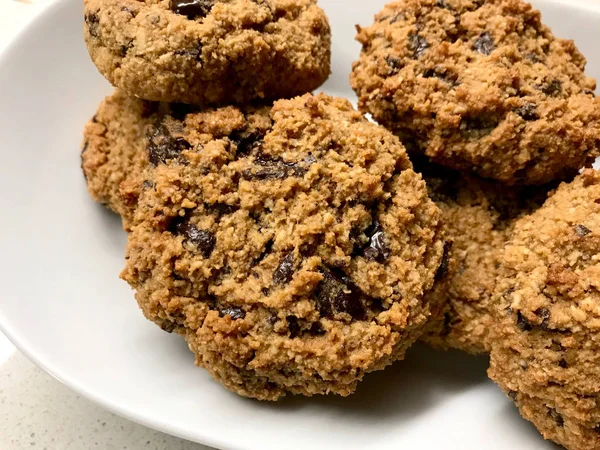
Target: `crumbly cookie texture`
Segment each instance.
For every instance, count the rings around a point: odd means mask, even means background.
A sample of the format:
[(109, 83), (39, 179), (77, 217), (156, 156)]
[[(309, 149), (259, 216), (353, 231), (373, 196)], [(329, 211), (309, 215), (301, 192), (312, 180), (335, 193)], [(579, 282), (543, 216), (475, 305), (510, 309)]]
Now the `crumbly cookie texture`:
[(181, 151), (187, 148), (190, 142), (199, 147), (230, 134), (233, 130), (244, 129), (245, 135), (262, 134), (270, 125), (269, 106), (251, 105), (240, 107), (229, 106), (218, 108), (200, 109), (186, 105), (149, 102), (127, 95), (121, 90), (117, 90), (104, 100), (92, 120), (86, 125), (81, 156), (83, 172), (92, 198), (121, 215), (125, 230), (130, 229), (140, 193), (151, 186), (150, 181), (144, 178), (144, 172), (162, 164), (168, 164), (179, 161)]
[(423, 293), (432, 286), (442, 258), (444, 244), (441, 237), (439, 208), (428, 198), (424, 180), (414, 172), (400, 140), (384, 129), (369, 122), (344, 99), (309, 95), (274, 103), (268, 128), (261, 133), (248, 133), (242, 124), (226, 126), (222, 120), (214, 125), (223, 129), (222, 136), (199, 146), (189, 119), (180, 164), (160, 165), (147, 173), (152, 186), (141, 194), (127, 248), (127, 264), (121, 276), (136, 290), (136, 298), (146, 317), (168, 330), (185, 335), (198, 363), (229, 389), (244, 396), (274, 401), (288, 393), (309, 395), (331, 393), (349, 395), (367, 372), (381, 369), (403, 356), (406, 349), (420, 336), (434, 306), (423, 301)]
[(317, 5), (315, 0), (142, 0), (85, 0), (85, 20), (84, 33), (90, 56), (102, 74), (113, 84), (131, 95), (148, 100), (168, 102), (179, 102), (198, 105), (244, 103), (254, 99), (292, 97), (315, 89), (325, 81), (330, 72), (330, 28), (324, 12)]
[[(544, 435), (571, 449), (600, 449), (600, 301), (600, 173), (588, 168), (571, 183), (561, 185), (539, 210), (516, 223), (512, 239), (503, 251), (500, 271), (494, 295), (499, 325), (491, 354), (490, 376), (510, 396), (518, 399), (517, 403), (525, 417), (533, 421)], [(546, 412), (553, 420), (544, 419), (542, 405), (546, 406)]]
[(353, 64), (351, 83), (359, 98), (359, 108), (398, 135), (411, 152), (424, 153), (434, 161), (455, 169), (473, 171), (484, 177), (496, 179), (506, 184), (541, 184), (575, 175), (580, 168), (591, 163), (598, 154), (600, 134), (600, 104), (594, 97), (595, 81), (584, 74), (585, 60), (572, 41), (557, 39), (541, 21), (539, 12), (521, 0), (405, 0), (387, 5), (376, 17), (373, 26), (359, 29), (357, 39), (363, 46), (359, 60)]
[(495, 325), (492, 296), (494, 289), (499, 256), (503, 247), (511, 235), (515, 221), (520, 217), (532, 212), (543, 203), (551, 187), (510, 187), (474, 176), (457, 172), (429, 162), (421, 158), (415, 158), (415, 168), (424, 176), (430, 196), (442, 212), (442, 218), (447, 238), (447, 257), (444, 268), (445, 275), (436, 280), (434, 287), (425, 297), (429, 302), (436, 305), (442, 305), (443, 309), (428, 325), (428, 331), (422, 339), (436, 348), (445, 349), (454, 348), (475, 354), (489, 352), (491, 347), (490, 332)]

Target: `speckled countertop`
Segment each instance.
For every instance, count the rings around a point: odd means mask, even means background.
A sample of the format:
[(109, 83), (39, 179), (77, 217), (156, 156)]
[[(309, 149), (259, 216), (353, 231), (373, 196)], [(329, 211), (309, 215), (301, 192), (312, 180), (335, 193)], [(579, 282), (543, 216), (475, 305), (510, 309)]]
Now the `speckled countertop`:
[[(89, 449), (114, 450), (118, 449), (179, 450), (211, 450), (207, 447), (182, 440), (141, 426), (107, 412), (71, 390), (34, 365), (22, 354), (0, 333), (0, 450), (42, 449), (49, 450), (80, 450)], [(0, 0), (0, 51), (50, 0), (33, 0), (26, 3), (12, 0)]]

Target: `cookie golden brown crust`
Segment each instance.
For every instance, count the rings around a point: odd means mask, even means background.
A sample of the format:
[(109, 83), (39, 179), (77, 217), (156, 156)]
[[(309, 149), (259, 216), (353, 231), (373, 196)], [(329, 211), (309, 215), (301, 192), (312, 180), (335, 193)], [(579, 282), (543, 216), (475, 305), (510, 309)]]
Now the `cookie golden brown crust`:
[(506, 184), (541, 184), (576, 174), (578, 169), (592, 162), (597, 155), (600, 135), (600, 104), (594, 98), (595, 81), (584, 75), (585, 60), (572, 42), (555, 38), (547, 27), (541, 23), (539, 12), (521, 0), (405, 0), (388, 4), (376, 17), (373, 25), (359, 30), (357, 38), (363, 47), (359, 60), (354, 63), (350, 82), (359, 97), (359, 108), (398, 135), (410, 151), (425, 154), (434, 161), (455, 169), (473, 171), (484, 177), (496, 179)]
[(330, 28), (325, 14), (317, 5), (315, 0), (231, 0), (223, 1), (201, 0), (192, 1), (164, 0), (85, 0), (85, 20), (84, 33), (90, 56), (102, 74), (113, 84), (133, 96), (153, 101), (178, 102), (200, 105), (242, 103), (261, 98), (273, 99), (291, 97), (315, 89), (325, 81), (330, 71)]
[[(513, 236), (502, 255), (500, 272), (494, 295), (499, 325), (492, 350), (489, 374), (509, 395), (522, 399), (518, 403), (524, 415), (535, 423), (545, 435), (572, 449), (600, 448), (600, 338), (600, 173), (588, 168), (571, 183), (561, 185), (538, 211), (517, 221)], [(552, 409), (553, 423), (542, 419), (537, 405), (541, 403)]]
[(136, 290), (137, 301), (147, 317), (167, 330), (184, 334), (199, 363), (230, 390), (249, 397), (274, 400), (288, 393), (309, 395), (331, 393), (349, 395), (367, 372), (380, 369), (403, 356), (406, 349), (420, 336), (433, 307), (423, 300), (423, 293), (431, 287), (443, 253), (438, 209), (428, 197), (424, 180), (414, 172), (402, 145), (389, 131), (367, 121), (345, 99), (308, 95), (274, 103), (267, 131), (243, 138), (226, 134), (199, 147), (193, 143), (181, 152), (181, 163), (158, 166), (148, 174), (152, 187), (141, 194), (127, 251), (127, 265), (121, 276)]
[(241, 107), (230, 106), (218, 108), (201, 109), (184, 105), (148, 102), (126, 95), (122, 90), (117, 90), (102, 102), (96, 114), (86, 126), (84, 133), (84, 142), (81, 156), (83, 171), (91, 197), (121, 215), (125, 230), (130, 230), (135, 209), (141, 191), (150, 187), (149, 181), (144, 178), (144, 171), (160, 164), (168, 164), (178, 161), (180, 152), (189, 145), (200, 147), (215, 139), (235, 132), (238, 140), (257, 133), (261, 133), (270, 125), (269, 106), (249, 105)]
[(440, 209), (448, 243), (445, 276), (438, 279), (433, 288), (426, 296), (430, 303), (443, 306), (442, 313), (428, 323), (428, 331), (422, 339), (435, 347), (442, 349), (454, 348), (475, 354), (489, 352), (491, 346), (490, 333), (495, 325), (492, 296), (494, 289), (499, 256), (504, 245), (509, 239), (516, 220), (538, 208), (544, 201), (551, 186), (539, 187), (510, 187), (474, 176), (460, 173), (426, 161), (422, 158), (415, 158), (415, 169), (423, 175), (428, 187), (429, 195)]

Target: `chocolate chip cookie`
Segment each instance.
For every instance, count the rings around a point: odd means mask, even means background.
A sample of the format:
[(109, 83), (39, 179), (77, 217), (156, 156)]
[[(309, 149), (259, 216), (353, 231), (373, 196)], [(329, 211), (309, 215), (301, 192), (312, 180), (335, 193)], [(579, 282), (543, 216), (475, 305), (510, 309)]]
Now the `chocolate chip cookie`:
[(269, 114), (269, 126), (260, 132), (230, 127), (218, 138), (199, 146), (189, 122), (180, 163), (160, 165), (147, 172), (149, 186), (140, 196), (127, 249), (127, 264), (121, 276), (136, 290), (136, 298), (145, 315), (166, 330), (185, 335), (198, 363), (229, 389), (241, 395), (274, 401), (288, 393), (309, 395), (332, 393), (348, 396), (367, 372), (378, 370), (403, 357), (405, 350), (420, 336), (434, 306), (423, 300), (423, 293), (430, 289), (440, 265), (444, 247), (440, 227), (440, 211), (428, 197), (424, 180), (415, 173), (402, 145), (391, 133), (365, 119), (346, 99), (309, 95), (276, 102)]
[(473, 171), (484, 177), (496, 179), (506, 184), (540, 184), (567, 177), (594, 160), (598, 154), (600, 138), (600, 104), (594, 97), (595, 81), (584, 74), (585, 60), (572, 41), (557, 39), (541, 21), (540, 13), (521, 0), (404, 0), (388, 4), (377, 16), (372, 26), (358, 29), (357, 39), (362, 45), (361, 57), (353, 65), (351, 83), (359, 98), (359, 107), (399, 136), (409, 151), (426, 155), (435, 162), (460, 170)]
[(428, 331), (422, 339), (435, 347), (443, 349), (454, 348), (475, 354), (489, 352), (491, 346), (490, 333), (495, 325), (492, 296), (495, 285), (499, 256), (504, 245), (510, 237), (516, 220), (538, 208), (543, 202), (552, 186), (536, 187), (510, 187), (474, 176), (457, 172), (429, 162), (422, 158), (415, 158), (415, 168), (424, 176), (430, 196), (441, 210), (447, 241), (443, 272), (439, 272), (434, 288), (425, 296), (430, 303), (443, 306), (442, 313), (428, 324)]
[(149, 102), (126, 95), (122, 90), (117, 90), (104, 100), (95, 115), (85, 128), (83, 149), (81, 154), (83, 171), (91, 197), (121, 215), (125, 229), (129, 230), (140, 192), (151, 187), (150, 182), (143, 177), (145, 171), (161, 164), (181, 163), (180, 153), (192, 142), (199, 148), (236, 130), (244, 129), (244, 136), (264, 133), (270, 124), (269, 112), (271, 106), (263, 105), (230, 106), (218, 108), (200, 109), (186, 105)]
[(542, 207), (531, 215), (518, 220), (511, 240), (503, 252), (497, 286), (494, 295), (499, 326), (491, 354), (490, 377), (499, 384), (508, 395), (515, 399), (523, 415), (534, 422), (544, 435), (571, 449), (600, 449), (600, 318), (600, 173), (588, 168), (571, 183), (561, 185)]
[(244, 103), (254, 99), (290, 97), (313, 90), (325, 81), (330, 71), (330, 29), (326, 16), (313, 0), (85, 0), (85, 38), (91, 58), (103, 75), (113, 84), (131, 95), (147, 100), (205, 105), (216, 104)]

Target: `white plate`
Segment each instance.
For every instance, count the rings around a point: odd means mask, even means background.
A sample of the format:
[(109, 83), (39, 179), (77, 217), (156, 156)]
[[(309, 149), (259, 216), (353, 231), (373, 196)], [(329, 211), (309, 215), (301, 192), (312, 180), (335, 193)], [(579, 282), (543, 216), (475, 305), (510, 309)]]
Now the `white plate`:
[[(82, 0), (69, 0), (50, 7), (27, 28), (0, 58), (0, 280), (0, 327), (28, 357), (72, 388), (118, 414), (157, 429), (220, 448), (274, 450), (293, 448), (312, 450), (429, 448), (552, 449), (529, 424), (519, 418), (515, 408), (485, 376), (487, 358), (472, 358), (457, 352), (437, 353), (421, 346), (411, 349), (406, 360), (383, 372), (368, 376), (355, 395), (348, 398), (289, 398), (275, 405), (246, 400), (225, 391), (202, 370), (193, 366), (193, 358), (181, 338), (164, 333), (142, 317), (127, 285), (116, 277), (122, 268), (125, 239), (118, 218), (89, 200), (79, 166), (79, 147), (83, 126), (110, 88), (90, 63), (82, 38)], [(386, 0), (321, 0), (333, 26), (333, 75), (324, 88), (326, 92), (354, 98), (347, 82), (350, 65), (360, 49), (353, 39), (355, 23), (367, 25)], [(545, 19), (559, 36), (574, 38), (589, 60), (588, 73), (600, 76), (600, 56), (595, 52), (600, 38), (600, 7), (589, 0), (581, 3), (539, 2)]]

